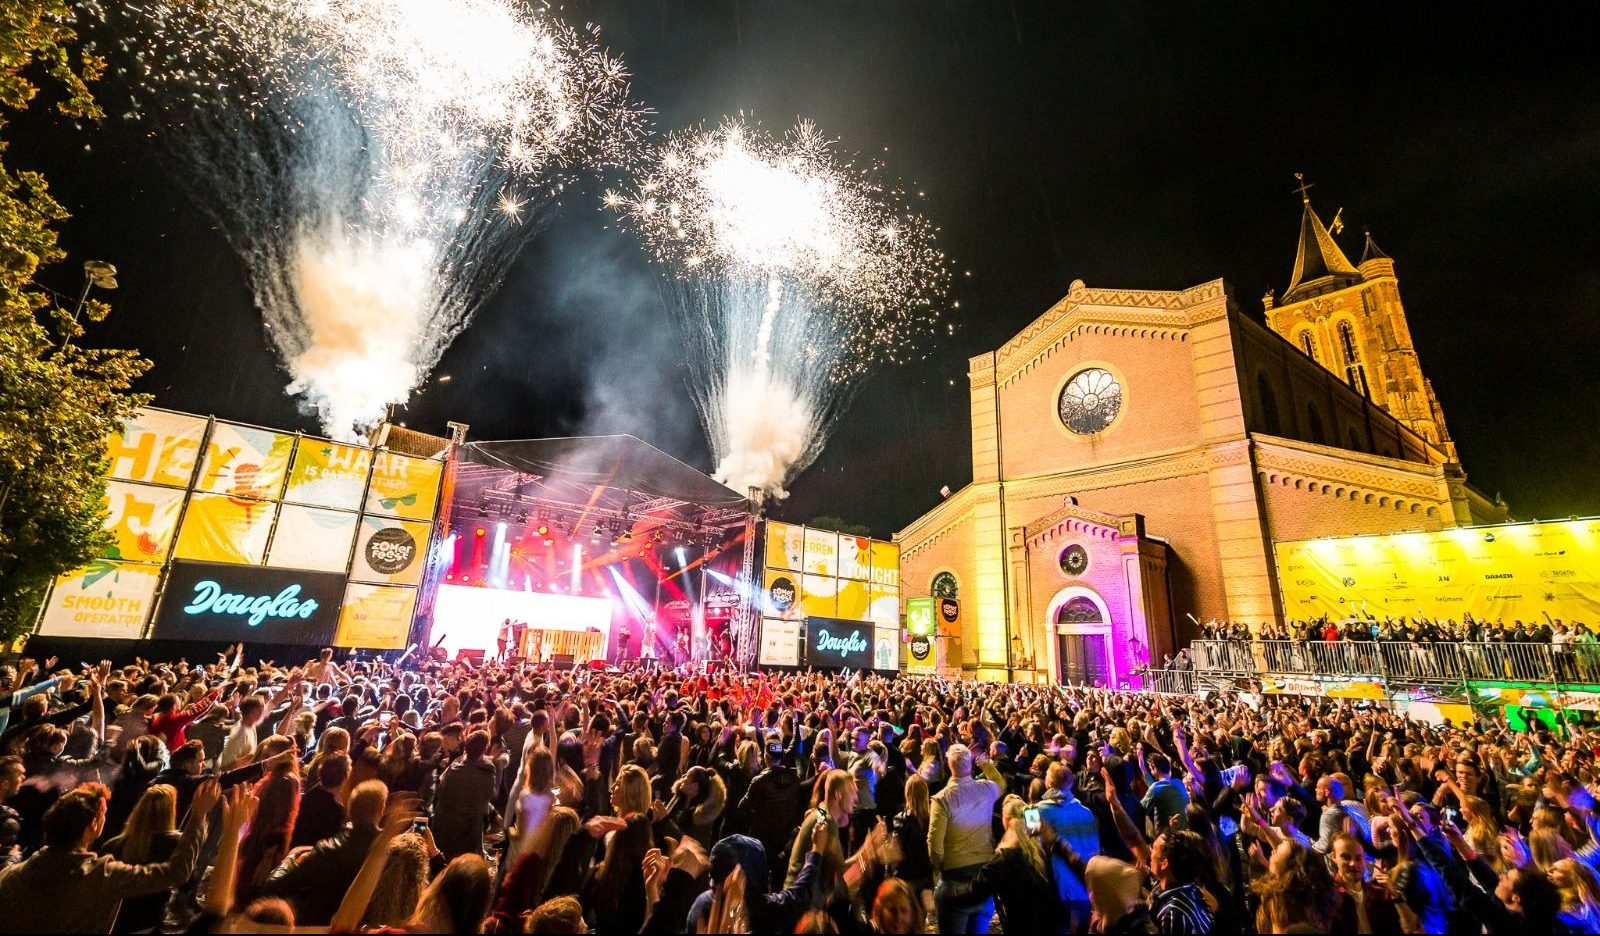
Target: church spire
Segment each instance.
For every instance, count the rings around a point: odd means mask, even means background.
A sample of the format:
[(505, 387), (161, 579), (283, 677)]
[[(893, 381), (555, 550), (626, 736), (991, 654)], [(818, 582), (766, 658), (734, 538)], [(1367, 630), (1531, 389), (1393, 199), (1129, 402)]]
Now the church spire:
[(1342, 286), (1359, 279), (1359, 273), (1346, 257), (1311, 206), (1308, 193), (1312, 186), (1305, 182), (1303, 173), (1294, 173), (1300, 184), (1295, 188), (1302, 198), (1303, 210), (1298, 250), (1291, 281), (1283, 296), (1282, 303), (1289, 304), (1305, 297), (1313, 285), (1322, 285), (1321, 280), (1334, 279), (1333, 285)]
[(1364, 264), (1369, 260), (1376, 259), (1393, 259), (1374, 243), (1370, 229), (1364, 230), (1365, 242), (1362, 256), (1360, 262)]

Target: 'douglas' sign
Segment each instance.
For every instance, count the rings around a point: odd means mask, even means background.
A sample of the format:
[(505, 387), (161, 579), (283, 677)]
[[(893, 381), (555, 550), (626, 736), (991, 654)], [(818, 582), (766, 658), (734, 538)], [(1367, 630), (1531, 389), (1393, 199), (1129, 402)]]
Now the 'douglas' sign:
[(336, 574), (235, 565), (178, 561), (173, 564), (155, 621), (153, 637), (163, 639), (300, 644), (326, 644), (333, 640), (345, 587), (344, 576)]
[(807, 620), (806, 664), (813, 667), (834, 668), (873, 669), (873, 626), (859, 622), (813, 616)]

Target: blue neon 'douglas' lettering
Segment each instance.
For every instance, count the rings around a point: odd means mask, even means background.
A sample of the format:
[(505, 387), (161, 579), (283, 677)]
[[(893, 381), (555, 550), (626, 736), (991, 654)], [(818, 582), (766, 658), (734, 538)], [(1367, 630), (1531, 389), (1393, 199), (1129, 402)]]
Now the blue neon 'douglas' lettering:
[(252, 627), (258, 626), (268, 617), (283, 619), (299, 618), (308, 619), (317, 611), (319, 604), (313, 599), (299, 600), (301, 588), (298, 584), (288, 585), (275, 596), (262, 595), (256, 596), (228, 593), (215, 580), (204, 580), (195, 584), (193, 599), (184, 609), (185, 614), (195, 615), (207, 613), (245, 617), (248, 625)]
[(867, 650), (869, 645), (865, 640), (861, 638), (859, 630), (852, 632), (848, 637), (842, 636), (831, 636), (825, 628), (818, 632), (816, 645), (818, 650), (824, 652), (832, 652), (844, 657)]

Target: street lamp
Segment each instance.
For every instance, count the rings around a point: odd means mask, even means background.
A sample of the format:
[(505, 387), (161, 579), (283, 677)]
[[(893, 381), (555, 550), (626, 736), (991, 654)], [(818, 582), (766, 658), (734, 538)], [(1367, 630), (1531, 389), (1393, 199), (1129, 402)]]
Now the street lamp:
[(106, 290), (115, 290), (118, 286), (115, 266), (109, 262), (96, 260), (87, 260), (84, 264), (85, 281), (73, 314), (71, 327), (66, 332), (61, 346), (64, 351), (70, 344), (91, 289), (96, 287)]

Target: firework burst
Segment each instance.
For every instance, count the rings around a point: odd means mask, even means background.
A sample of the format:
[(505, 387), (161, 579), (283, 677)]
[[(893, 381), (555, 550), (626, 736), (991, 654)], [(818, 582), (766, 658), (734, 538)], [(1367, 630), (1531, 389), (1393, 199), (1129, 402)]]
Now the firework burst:
[(814, 460), (855, 385), (874, 364), (897, 359), (932, 327), (949, 284), (949, 265), (935, 242), (936, 228), (906, 205), (905, 193), (882, 180), (882, 167), (842, 157), (810, 121), (776, 137), (748, 121), (730, 119), (713, 129), (696, 129), (670, 135), (627, 190), (607, 192), (606, 201), (672, 274), (685, 319), (702, 339), (692, 360), (697, 403), (718, 461), (717, 477), (740, 491), (750, 487), (781, 498), (786, 484)]
[(152, 0), (94, 8), (122, 39), (121, 69), (137, 90), (129, 116), (157, 120), (245, 265), (268, 328), (299, 393), (314, 406), (328, 432), (347, 438), (381, 419), (389, 405), (405, 401), (500, 279), (510, 259), (575, 169), (620, 165), (644, 134), (642, 111), (631, 102), (627, 70), (597, 45), (592, 31), (571, 28), (547, 13), (507, 0)]

